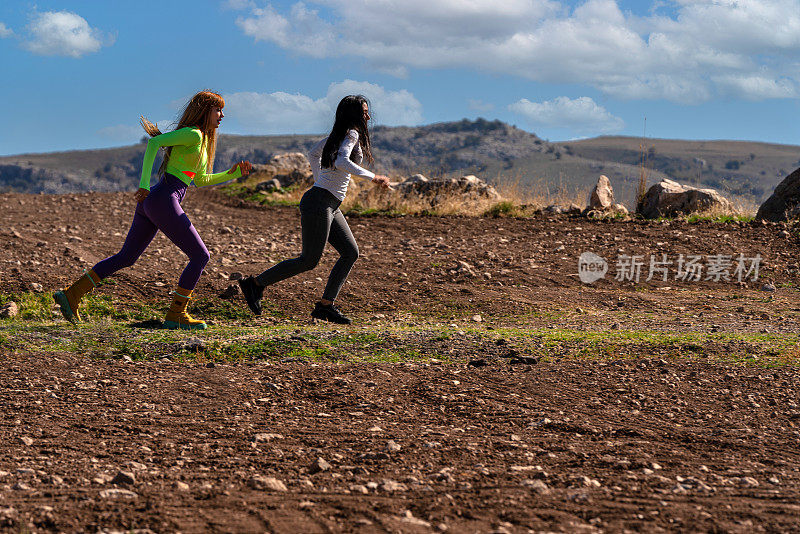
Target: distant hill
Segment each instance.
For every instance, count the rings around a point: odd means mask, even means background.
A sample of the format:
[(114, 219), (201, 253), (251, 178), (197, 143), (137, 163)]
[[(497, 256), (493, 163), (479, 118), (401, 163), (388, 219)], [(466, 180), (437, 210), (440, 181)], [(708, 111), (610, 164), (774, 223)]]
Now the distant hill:
[[(562, 143), (550, 143), (535, 135), (499, 121), (466, 120), (415, 127), (375, 127), (372, 133), (373, 150), (378, 170), (403, 177), (420, 172), (429, 176), (475, 174), (491, 182), (514, 182), (522, 193), (531, 193), (541, 198), (585, 195), (601, 173), (610, 178), (618, 198), (628, 206), (632, 205), (639, 176), (641, 159), (640, 138), (605, 137)], [(800, 147), (748, 142), (714, 141), (691, 141), (646, 139), (649, 184), (668, 176), (681, 182), (707, 185), (751, 203), (759, 203), (770, 194), (779, 181), (800, 164)], [(0, 157), (0, 192), (53, 193), (133, 190), (138, 182), (144, 149), (144, 143), (125, 147)], [(277, 152), (306, 151), (324, 134), (314, 135), (259, 136), (221, 135), (217, 153), (216, 169), (222, 169), (241, 159), (264, 162)]]

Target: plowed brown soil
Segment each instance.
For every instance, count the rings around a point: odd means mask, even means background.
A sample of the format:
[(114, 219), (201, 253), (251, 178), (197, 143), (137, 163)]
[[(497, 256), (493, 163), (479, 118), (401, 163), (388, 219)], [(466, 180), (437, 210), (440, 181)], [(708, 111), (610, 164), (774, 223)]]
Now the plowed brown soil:
[[(345, 353), (334, 363), (270, 360), (218, 363), (105, 359), (70, 353), (29, 353), (19, 349), (0, 357), (0, 526), (4, 531), (121, 532), (626, 532), (792, 532), (800, 525), (800, 406), (800, 374), (795, 364), (772, 367), (726, 361), (732, 345), (708, 345), (703, 359), (692, 355), (697, 346), (585, 359), (564, 349), (533, 364), (512, 364), (493, 328), (607, 331), (771, 333), (796, 342), (798, 326), (798, 238), (791, 227), (749, 224), (600, 222), (564, 217), (517, 219), (358, 217), (349, 220), (363, 252), (339, 301), (360, 328), (449, 323), (480, 330), (481, 336), (439, 340), (454, 362), (348, 363)], [(129, 194), (62, 196), (0, 195), (0, 293), (21, 292), (37, 281), (48, 291), (61, 287), (120, 246), (133, 212)], [(231, 272), (255, 273), (299, 250), (298, 216), (294, 208), (251, 209), (206, 192), (190, 191), (185, 206), (213, 255), (197, 293), (215, 297), (230, 285)], [(611, 260), (619, 254), (761, 254), (762, 278), (756, 282), (619, 282), (610, 277), (585, 286), (576, 277), (578, 254), (590, 250)], [(159, 236), (138, 263), (98, 290), (124, 302), (164, 302), (185, 261), (174, 246)], [(273, 313), (248, 323), (267, 327), (272, 323), (303, 324), (336, 254), (329, 250), (318, 269), (268, 289), (266, 297)], [(776, 283), (776, 291), (761, 291), (766, 280)]]

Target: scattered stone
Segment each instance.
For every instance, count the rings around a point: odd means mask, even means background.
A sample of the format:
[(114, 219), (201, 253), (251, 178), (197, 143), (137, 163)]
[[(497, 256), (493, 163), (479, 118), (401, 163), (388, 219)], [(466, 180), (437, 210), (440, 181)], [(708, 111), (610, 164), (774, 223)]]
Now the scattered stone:
[(477, 314), (473, 316), (472, 317), (472, 321), (477, 322), (482, 322), (483, 320), (481, 315)]
[(121, 485), (134, 485), (136, 482), (133, 472), (120, 470), (111, 481), (112, 484)]
[(284, 436), (282, 434), (272, 433), (258, 433), (254, 435), (253, 441), (257, 443), (265, 442), (269, 442), (278, 439), (284, 439)]
[(19, 439), (24, 445), (28, 446), (32, 446), (34, 442), (34, 441), (31, 437), (27, 436), (20, 436)]
[(176, 481), (174, 484), (175, 489), (179, 491), (188, 491), (190, 490), (190, 486), (186, 483), (181, 481)]
[(271, 179), (257, 184), (255, 188), (256, 192), (261, 192), (270, 193), (282, 189), (282, 183), (276, 178)]
[(3, 305), (0, 309), (0, 318), (12, 318), (17, 316), (19, 312), (18, 305), (14, 301), (10, 301)]
[(327, 461), (320, 457), (319, 456), (309, 467), (309, 473), (314, 474), (324, 471), (331, 470), (331, 465)]
[(402, 448), (400, 445), (393, 440), (389, 440), (387, 443), (386, 448), (389, 452), (393, 453), (395, 452), (399, 452)]
[(430, 523), (421, 519), (414, 517), (411, 511), (407, 510), (404, 515), (399, 518), (402, 522), (422, 527), (428, 528), (432, 527)]
[(36, 282), (32, 282), (31, 284), (30, 282), (30, 289), (36, 293), (40, 293), (44, 291), (43, 285), (40, 283)]
[(776, 287), (773, 282), (768, 282), (763, 285), (761, 289), (766, 292), (772, 292), (776, 291)]
[(707, 492), (713, 492), (714, 488), (710, 486), (701, 480), (695, 477), (677, 477), (678, 481), (683, 487), (685, 489), (693, 489), (702, 491)]
[(354, 484), (349, 487), (350, 491), (360, 493), (365, 495), (369, 493), (369, 491), (367, 487), (363, 485), (358, 484)]
[(206, 346), (202, 339), (196, 337), (177, 343), (176, 343), (174, 347), (176, 351), (184, 351), (196, 353), (205, 350)]
[(759, 482), (755, 478), (744, 476), (746, 477), (740, 477), (738, 483), (739, 481), (740, 486), (745, 487), (757, 487), (759, 486)]
[(266, 477), (259, 475), (255, 475), (248, 480), (249, 487), (258, 490), (280, 492), (286, 492), (289, 490), (283, 482), (273, 477)]
[(380, 487), (383, 491), (390, 492), (404, 492), (408, 490), (408, 487), (404, 484), (391, 480), (384, 480)]
[(219, 233), (223, 235), (231, 234), (233, 233), (233, 229), (227, 226), (222, 226), (224, 227), (219, 228)]
[(107, 499), (118, 499), (133, 500), (138, 498), (138, 494), (132, 491), (124, 489), (113, 488), (100, 491), (100, 497)]
[(538, 494), (546, 494), (550, 492), (550, 488), (541, 480), (535, 480), (527, 479), (522, 482), (523, 486), (527, 487), (533, 491)]
[(730, 210), (731, 206), (729, 201), (713, 189), (707, 188), (702, 189), (680, 184), (674, 181), (666, 179), (651, 187), (637, 205), (636, 212), (648, 219), (707, 211), (712, 209), (719, 210)]
[(221, 292), (219, 296), (224, 299), (231, 299), (235, 297), (240, 293), (240, 289), (238, 284), (231, 284), (226, 287), (226, 289)]
[(590, 487), (597, 488), (601, 487), (601, 483), (597, 480), (584, 475), (578, 477), (577, 480), (580, 484), (586, 487)]
[(236, 281), (240, 280), (244, 278), (242, 273), (238, 272), (232, 272), (228, 277), (229, 280)]

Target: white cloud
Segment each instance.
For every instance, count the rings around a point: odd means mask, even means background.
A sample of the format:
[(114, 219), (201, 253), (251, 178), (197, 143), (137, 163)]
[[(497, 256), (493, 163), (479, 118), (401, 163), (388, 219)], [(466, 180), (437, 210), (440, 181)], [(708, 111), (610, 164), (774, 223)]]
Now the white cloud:
[[(257, 41), (269, 42), (296, 53), (318, 58), (351, 56), (361, 58), (380, 71), (405, 76), (413, 68), (470, 68), (481, 71), (519, 76), (542, 82), (588, 84), (619, 98), (656, 98), (688, 103), (705, 101), (720, 95), (757, 99), (797, 97), (799, 76), (794, 64), (800, 52), (800, 0), (673, 0), (672, 17), (659, 14), (663, 1), (653, 0), (651, 15), (643, 18), (621, 10), (616, 0), (586, 0), (573, 9), (556, 0), (407, 0), (403, 2), (377, 2), (370, 0), (315, 0), (295, 3), (286, 13), (271, 7), (248, 7), (236, 23)], [(324, 18), (314, 6), (326, 7)]]
[(7, 38), (13, 35), (14, 32), (4, 24), (5, 23), (0, 22), (0, 38)]
[(105, 36), (98, 30), (91, 27), (86, 20), (77, 14), (66, 11), (52, 12), (36, 13), (27, 28), (30, 37), (24, 42), (25, 48), (36, 54), (48, 56), (65, 56), (77, 58), (87, 54), (97, 52), (103, 45), (107, 46), (113, 43), (113, 37)]
[(264, 93), (252, 92), (240, 92), (226, 95), (226, 114), (233, 118), (249, 133), (267, 134), (282, 133), (322, 133), (328, 131), (332, 125), (336, 108), (341, 98), (350, 94), (363, 94), (371, 101), (371, 114), (376, 123), (387, 125), (414, 125), (422, 122), (422, 105), (408, 90), (389, 91), (378, 85), (350, 80), (330, 84), (325, 96), (317, 99), (301, 94), (291, 94), (283, 92)]
[(624, 129), (624, 122), (588, 97), (580, 97), (573, 100), (563, 95), (552, 100), (543, 102), (532, 102), (527, 99), (522, 99), (509, 106), (510, 110), (519, 114), (526, 118), (532, 125), (563, 128), (581, 133), (613, 133)]

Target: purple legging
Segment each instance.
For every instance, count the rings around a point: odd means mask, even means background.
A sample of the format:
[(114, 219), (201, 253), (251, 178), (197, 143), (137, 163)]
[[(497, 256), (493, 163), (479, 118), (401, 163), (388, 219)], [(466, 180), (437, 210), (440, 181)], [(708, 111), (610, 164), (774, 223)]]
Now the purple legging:
[(145, 200), (137, 205), (132, 224), (122, 248), (118, 253), (98, 263), (92, 268), (101, 280), (121, 269), (134, 264), (160, 230), (189, 257), (190, 261), (182, 273), (178, 283), (179, 287), (188, 290), (194, 289), (209, 258), (209, 252), (199, 235), (180, 205), (185, 195), (187, 188), (186, 184), (170, 174), (165, 174), (161, 181), (153, 187)]

